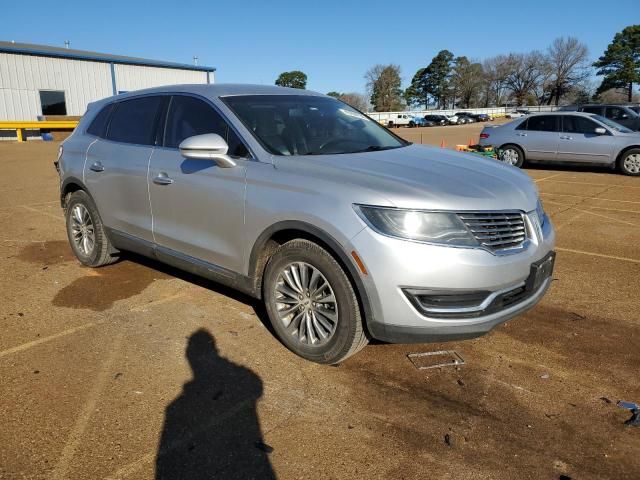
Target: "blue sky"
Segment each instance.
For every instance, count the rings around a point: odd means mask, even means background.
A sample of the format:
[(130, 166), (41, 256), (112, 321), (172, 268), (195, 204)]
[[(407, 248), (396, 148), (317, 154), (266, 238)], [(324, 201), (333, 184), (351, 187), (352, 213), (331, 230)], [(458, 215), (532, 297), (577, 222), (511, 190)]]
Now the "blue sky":
[(62, 2), (28, 1), (28, 8), (21, 2), (4, 2), (0, 39), (63, 46), (65, 40), (70, 40), (72, 48), (190, 63), (196, 54), (200, 63), (217, 67), (217, 82), (259, 83), (272, 84), (281, 71), (301, 69), (309, 76), (308, 88), (326, 93), (331, 90), (365, 92), (364, 72), (375, 63), (395, 63), (401, 66), (404, 86), (408, 83), (417, 69), (427, 64), (441, 48), (476, 60), (501, 53), (545, 49), (556, 37), (571, 35), (586, 43), (594, 60), (601, 54), (616, 32), (629, 25), (640, 23), (640, 5), (637, 0), (595, 1), (536, 0), (525, 2), (494, 0), (449, 2), (373, 0), (364, 1), (336, 0), (312, 1), (244, 0), (231, 1), (152, 0), (145, 2), (111, 0), (104, 2), (66, 0)]

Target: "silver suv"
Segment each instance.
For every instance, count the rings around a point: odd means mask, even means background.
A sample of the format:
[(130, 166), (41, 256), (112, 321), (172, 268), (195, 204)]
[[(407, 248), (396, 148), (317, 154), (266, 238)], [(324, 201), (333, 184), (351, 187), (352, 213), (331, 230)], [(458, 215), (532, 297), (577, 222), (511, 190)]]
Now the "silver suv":
[(472, 155), (410, 144), (358, 111), (333, 98), (307, 91), (274, 87), (239, 85), (189, 85), (157, 88), (120, 95), (91, 104), (74, 133), (61, 146), (58, 159), (62, 202), (70, 245), (82, 264), (96, 267), (115, 262), (122, 251), (133, 251), (212, 279), (263, 300), (275, 332), (287, 347), (306, 359), (322, 363), (337, 363), (360, 350), (371, 337), (390, 342), (425, 342), (475, 337), (537, 304), (549, 287), (554, 260), (554, 231), (541, 206), (534, 183), (519, 169)]

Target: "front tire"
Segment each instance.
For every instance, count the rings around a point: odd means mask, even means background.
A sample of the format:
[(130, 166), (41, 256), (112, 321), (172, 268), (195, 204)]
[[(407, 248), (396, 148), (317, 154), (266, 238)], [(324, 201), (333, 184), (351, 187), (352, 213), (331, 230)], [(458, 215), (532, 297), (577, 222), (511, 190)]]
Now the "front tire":
[(500, 156), (500, 160), (504, 163), (520, 168), (524, 165), (524, 153), (522, 149), (518, 146), (508, 144), (501, 147), (502, 152)]
[(634, 176), (640, 176), (640, 149), (630, 149), (620, 156), (618, 160), (618, 168), (621, 173), (625, 175)]
[(265, 270), (263, 285), (263, 299), (273, 328), (284, 345), (299, 356), (314, 362), (325, 364), (336, 364), (356, 353), (368, 343), (361, 316), (359, 303), (351, 282), (340, 265), (327, 251), (309, 240), (295, 239), (280, 246), (269, 260)]
[(84, 265), (92, 267), (99, 267), (113, 263), (118, 260), (117, 253), (106, 235), (103, 224), (95, 204), (91, 198), (85, 191), (80, 190), (71, 194), (66, 203), (65, 212), (66, 225), (69, 242), (73, 252), (79, 261)]

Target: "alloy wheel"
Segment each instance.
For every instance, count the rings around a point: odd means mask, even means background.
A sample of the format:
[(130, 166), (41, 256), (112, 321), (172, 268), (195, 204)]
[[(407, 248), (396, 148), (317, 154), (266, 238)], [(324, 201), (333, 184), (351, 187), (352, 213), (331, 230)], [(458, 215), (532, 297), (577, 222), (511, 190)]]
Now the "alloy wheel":
[(296, 339), (300, 344), (308, 346), (318, 346), (326, 344), (332, 337), (336, 330), (338, 322), (338, 305), (333, 289), (323, 274), (313, 266), (304, 262), (295, 262), (286, 266), (278, 275), (274, 291), (277, 314), (287, 333)]
[(71, 213), (71, 223), (72, 237), (76, 247), (83, 255), (90, 256), (95, 246), (95, 228), (89, 212), (85, 206), (81, 204), (77, 204), (73, 206)]
[(518, 163), (519, 157), (519, 155), (517, 151), (513, 149), (509, 148), (508, 148), (503, 151), (502, 156), (502, 160), (503, 162), (508, 164), (514, 166)]

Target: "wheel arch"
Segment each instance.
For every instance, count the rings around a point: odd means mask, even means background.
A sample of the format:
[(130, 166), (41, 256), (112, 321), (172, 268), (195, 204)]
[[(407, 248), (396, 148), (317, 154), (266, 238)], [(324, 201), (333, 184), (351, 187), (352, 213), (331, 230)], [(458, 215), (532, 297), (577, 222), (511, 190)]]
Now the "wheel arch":
[(341, 266), (351, 282), (360, 304), (361, 311), (367, 324), (373, 321), (373, 313), (369, 297), (363, 282), (356, 267), (338, 241), (329, 234), (316, 226), (302, 221), (292, 220), (277, 222), (262, 232), (253, 245), (249, 260), (249, 277), (253, 279), (253, 290), (258, 298), (262, 298), (262, 279), (267, 262), (279, 246), (293, 239), (300, 238), (314, 242), (329, 252)]
[(614, 164), (616, 164), (617, 165), (619, 161), (623, 158), (624, 154), (630, 150), (635, 149), (640, 149), (640, 144), (638, 145), (634, 145), (626, 146), (618, 152), (618, 153), (615, 158)]
[(76, 191), (81, 190), (85, 191), (91, 198), (93, 200), (94, 200), (91, 194), (84, 184), (80, 179), (76, 177), (70, 176), (64, 180), (61, 186), (60, 191), (60, 202), (62, 208), (66, 208), (66, 203), (69, 195)]

